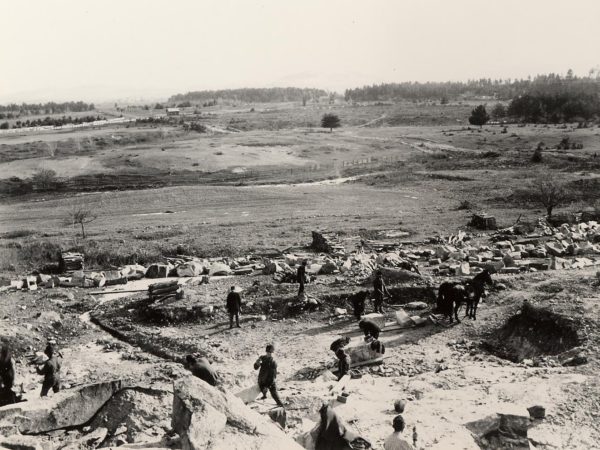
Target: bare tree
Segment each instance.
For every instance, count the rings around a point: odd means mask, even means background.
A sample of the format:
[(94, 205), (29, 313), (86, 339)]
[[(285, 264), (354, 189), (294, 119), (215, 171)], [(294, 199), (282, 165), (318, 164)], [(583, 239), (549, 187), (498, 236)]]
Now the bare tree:
[(538, 178), (535, 183), (536, 187), (536, 198), (543, 204), (547, 211), (547, 217), (550, 218), (555, 207), (563, 203), (567, 198), (567, 191), (562, 183), (558, 181), (546, 178)]
[(31, 178), (33, 183), (38, 189), (43, 190), (49, 190), (56, 186), (58, 180), (57, 175), (55, 171), (51, 169), (39, 169), (33, 174)]
[(84, 209), (82, 206), (71, 211), (67, 220), (69, 224), (73, 225), (77, 224), (81, 225), (82, 237), (84, 240), (86, 237), (85, 229), (85, 225), (92, 222), (97, 219), (98, 216), (88, 209)]

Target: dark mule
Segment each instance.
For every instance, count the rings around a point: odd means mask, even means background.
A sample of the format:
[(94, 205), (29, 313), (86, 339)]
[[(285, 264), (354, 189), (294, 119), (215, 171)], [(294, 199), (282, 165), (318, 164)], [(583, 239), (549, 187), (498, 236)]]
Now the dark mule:
[(493, 285), (493, 281), (491, 277), (491, 273), (486, 269), (485, 269), (471, 280), (465, 283), (467, 291), (467, 297), (466, 303), (467, 305), (465, 318), (466, 316), (476, 321), (476, 313), (479, 301), (483, 297), (485, 297), (485, 284)]
[(445, 282), (440, 285), (437, 300), (436, 311), (448, 317), (451, 324), (453, 321), (453, 313), (457, 322), (460, 322), (458, 315), (458, 311), (463, 303), (466, 303), (469, 297), (465, 286), (457, 282)]

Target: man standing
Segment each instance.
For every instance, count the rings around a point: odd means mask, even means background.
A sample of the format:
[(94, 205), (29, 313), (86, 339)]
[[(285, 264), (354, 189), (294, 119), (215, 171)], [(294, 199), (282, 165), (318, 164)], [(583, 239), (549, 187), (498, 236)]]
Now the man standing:
[(339, 347), (336, 352), (336, 356), (338, 359), (338, 380), (341, 380), (342, 377), (348, 374), (350, 370), (351, 360), (350, 356), (346, 353), (343, 347)]
[(216, 371), (212, 367), (207, 359), (203, 357), (198, 360), (192, 355), (187, 355), (185, 367), (190, 370), (193, 375), (199, 378), (212, 386), (216, 386), (218, 382), (218, 375)]
[(414, 450), (413, 446), (401, 437), (401, 435), (405, 427), (405, 423), (402, 415), (399, 415), (394, 418), (393, 423), (394, 432), (387, 438), (384, 444), (384, 450)]
[(306, 260), (303, 260), (300, 266), (297, 270), (296, 281), (300, 284), (299, 288), (298, 295), (304, 293), (304, 289), (306, 272), (306, 267), (307, 263)]
[(233, 320), (235, 316), (235, 318), (237, 327), (240, 328), (239, 321), (239, 315), (241, 308), (241, 295), (235, 291), (235, 286), (232, 286), (226, 301), (229, 314), (230, 324), (230, 329), (234, 328), (233, 327)]
[(262, 399), (266, 399), (266, 392), (269, 390), (273, 399), (274, 399), (278, 406), (283, 407), (284, 406), (279, 397), (277, 391), (276, 383), (277, 371), (277, 364), (272, 356), (275, 350), (274, 345), (270, 344), (266, 346), (266, 354), (259, 357), (254, 365), (255, 371), (259, 369), (258, 380), (259, 389), (263, 395)]
[(354, 295), (352, 299), (353, 311), (354, 315), (357, 320), (361, 320), (362, 315), (364, 314), (365, 308), (365, 304), (367, 293), (363, 292), (359, 292)]
[(389, 292), (383, 281), (382, 274), (379, 270), (376, 273), (375, 279), (373, 283), (375, 300), (374, 305), (375, 312), (383, 314), (384, 312), (382, 307), (384, 299), (384, 295), (390, 296)]
[(62, 363), (62, 359), (58, 355), (52, 344), (48, 344), (44, 352), (49, 359), (44, 364), (42, 368), (37, 368), (38, 375), (44, 375), (44, 377), (40, 397), (46, 397), (51, 388), (55, 394), (60, 391), (60, 371)]

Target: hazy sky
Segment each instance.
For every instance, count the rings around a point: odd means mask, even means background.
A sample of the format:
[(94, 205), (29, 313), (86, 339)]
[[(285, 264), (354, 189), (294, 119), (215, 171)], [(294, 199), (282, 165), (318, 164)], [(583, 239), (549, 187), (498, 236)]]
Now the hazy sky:
[(600, 65), (600, 0), (410, 0), (95, 0), (3, 0), (0, 9), (0, 102), (60, 99), (90, 100), (165, 96), (186, 91), (222, 88), (283, 86), (320, 87), (341, 92), (346, 88), (381, 82), (417, 80), (422, 81), (463, 80), (471, 78), (512, 78), (551, 72), (565, 73), (569, 67), (581, 75)]

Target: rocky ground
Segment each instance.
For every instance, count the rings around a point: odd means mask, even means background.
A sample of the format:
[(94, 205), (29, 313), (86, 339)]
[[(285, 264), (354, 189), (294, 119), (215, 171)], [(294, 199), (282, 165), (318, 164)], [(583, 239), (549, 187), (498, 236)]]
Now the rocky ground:
[[(598, 287), (594, 269), (495, 276), (507, 289), (493, 290), (479, 309), (477, 322), (466, 319), (453, 327), (430, 325), (382, 333), (387, 350), (383, 365), (361, 368), (362, 378), (347, 383), (348, 402), (336, 408), (351, 427), (380, 448), (392, 425), (394, 399), (407, 399), (405, 416), (409, 429), (416, 427), (418, 448), (496, 448), (493, 440), (478, 440), (482, 419), (488, 428), (495, 414), (522, 417), (529, 406), (542, 405), (547, 417), (527, 423), (530, 446), (537, 448), (595, 448), (600, 432), (596, 422), (600, 413), (598, 398)], [(288, 408), (288, 434), (296, 435), (314, 426), (314, 414), (323, 399), (331, 397), (329, 380), (309, 380), (306, 373), (319, 373), (334, 361), (328, 345), (341, 334), (350, 335), (355, 342), (361, 339), (355, 321), (348, 315), (337, 315), (334, 308), (345, 307), (343, 296), (333, 297), (315, 311), (286, 316), (285, 307), (295, 296), (295, 285), (273, 284), (268, 277), (236, 277), (234, 281), (249, 292), (241, 329), (230, 330), (223, 309), (216, 308), (211, 316), (188, 321), (175, 320), (159, 323), (143, 320), (144, 299), (138, 297), (113, 299), (101, 305), (79, 288), (5, 294), (3, 300), (2, 335), (15, 345), (18, 364), (17, 385), (22, 384), (27, 400), (37, 397), (41, 381), (28, 361), (33, 352), (42, 350), (47, 339), (57, 340), (64, 356), (64, 384), (68, 389), (106, 379), (123, 379), (136, 388), (116, 395), (108, 406), (82, 427), (43, 434), (35, 438), (54, 449), (103, 427), (108, 429), (101, 446), (138, 442), (160, 442), (162, 446), (180, 445), (172, 439), (171, 423), (172, 382), (186, 374), (178, 360), (186, 353), (206, 354), (223, 376), (226, 388), (234, 393), (253, 384), (256, 374), (251, 365), (267, 343), (275, 342), (280, 373), (279, 388)], [(563, 328), (540, 326), (545, 334), (535, 333), (536, 323), (531, 324), (531, 333), (500, 333), (507, 320), (522, 311), (524, 301), (551, 313), (570, 324), (581, 340), (573, 351), (561, 343)], [(219, 307), (232, 280), (227, 278), (189, 289), (188, 303), (201, 301)], [(325, 283), (308, 285), (307, 293), (315, 298), (324, 298), (326, 292), (343, 292), (345, 288)], [(122, 342), (89, 322), (89, 309), (93, 318), (130, 343)], [(258, 412), (265, 412), (274, 405), (271, 399), (250, 404)], [(526, 358), (518, 359), (521, 346), (530, 350)], [(396, 305), (387, 309), (387, 320), (392, 320)], [(583, 359), (583, 364), (572, 366), (574, 355)], [(500, 335), (506, 338), (501, 352), (497, 341)]]

